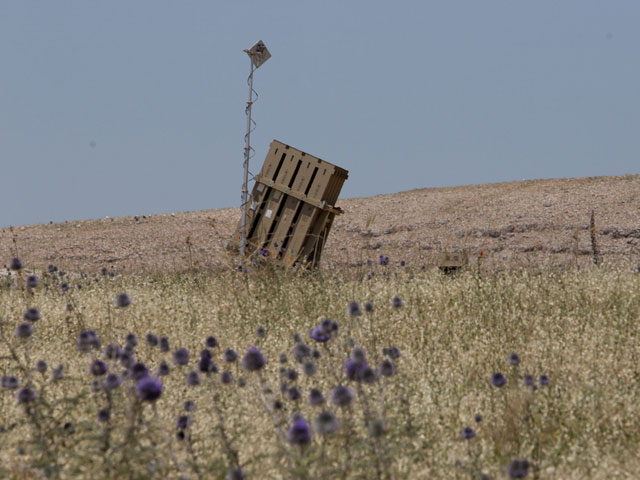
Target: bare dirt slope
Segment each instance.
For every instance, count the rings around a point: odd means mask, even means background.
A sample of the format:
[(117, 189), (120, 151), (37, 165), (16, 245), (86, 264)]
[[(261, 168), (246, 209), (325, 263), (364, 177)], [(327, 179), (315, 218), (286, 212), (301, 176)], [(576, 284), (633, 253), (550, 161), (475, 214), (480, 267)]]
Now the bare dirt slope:
[[(591, 238), (589, 226), (591, 211), (595, 211), (597, 243), (605, 264), (640, 265), (640, 174), (615, 177), (539, 180), (416, 190), (366, 198), (343, 199), (337, 203), (346, 212), (336, 219), (323, 254), (323, 265), (377, 261), (380, 255), (389, 256), (391, 266), (405, 260), (408, 266), (432, 265), (439, 251), (466, 251), (474, 263), (481, 251), (483, 265), (499, 267), (581, 263), (591, 263)], [(240, 208), (224, 209), (161, 215), (99, 219), (0, 229), (0, 266), (18, 253), (27, 267), (41, 269), (52, 263), (71, 271), (95, 271), (105, 267), (128, 271), (179, 271), (194, 266), (232, 266), (234, 262), (224, 247), (239, 219)]]

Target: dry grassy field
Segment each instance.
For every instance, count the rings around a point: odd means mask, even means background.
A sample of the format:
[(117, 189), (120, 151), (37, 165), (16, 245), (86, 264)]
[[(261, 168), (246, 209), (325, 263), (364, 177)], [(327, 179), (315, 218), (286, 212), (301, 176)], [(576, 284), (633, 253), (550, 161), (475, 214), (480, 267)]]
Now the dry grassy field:
[[(287, 272), (265, 266), (241, 274), (222, 247), (238, 220), (238, 209), (73, 222), (2, 229), (0, 251), (7, 264), (18, 255), (26, 269), (7, 271), (0, 287), (0, 478), (207, 478), (550, 479), (637, 479), (640, 423), (636, 408), (640, 400), (638, 325), (640, 318), (640, 175), (609, 178), (547, 180), (424, 190), (340, 202), (346, 213), (336, 221), (318, 272)], [(466, 251), (472, 260), (468, 269), (452, 277), (428, 267), (441, 251)], [(593, 264), (589, 220), (594, 209), (601, 266)], [(388, 265), (376, 264), (379, 254), (391, 257)]]

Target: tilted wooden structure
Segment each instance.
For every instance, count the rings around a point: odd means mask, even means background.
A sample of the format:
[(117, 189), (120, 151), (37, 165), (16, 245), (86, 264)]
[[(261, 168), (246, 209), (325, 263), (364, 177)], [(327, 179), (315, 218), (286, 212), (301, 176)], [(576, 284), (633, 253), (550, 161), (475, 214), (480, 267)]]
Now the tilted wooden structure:
[[(341, 208), (334, 207), (344, 182), (348, 177), (348, 171), (274, 139), (260, 172), (255, 178), (255, 183), (248, 204), (245, 248), (248, 255), (257, 255), (268, 257), (273, 261), (288, 267), (297, 264), (302, 264), (306, 267), (315, 267), (320, 259), (323, 247), (336, 215), (341, 214)], [(240, 240), (240, 226), (230, 242), (230, 247), (238, 248)]]

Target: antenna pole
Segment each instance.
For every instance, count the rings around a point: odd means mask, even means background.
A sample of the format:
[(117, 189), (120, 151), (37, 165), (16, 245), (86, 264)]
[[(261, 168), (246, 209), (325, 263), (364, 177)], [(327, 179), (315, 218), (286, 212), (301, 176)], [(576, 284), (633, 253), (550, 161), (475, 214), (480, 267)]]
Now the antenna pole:
[(251, 112), (253, 100), (253, 83), (254, 63), (250, 56), (251, 64), (251, 68), (248, 80), (249, 88), (249, 96), (246, 109), (247, 122), (245, 138), (244, 157), (244, 178), (242, 188), (242, 210), (240, 236), (240, 267), (244, 267), (246, 237), (246, 229), (248, 194), (248, 185), (249, 163), (251, 149), (250, 144), (251, 122)]

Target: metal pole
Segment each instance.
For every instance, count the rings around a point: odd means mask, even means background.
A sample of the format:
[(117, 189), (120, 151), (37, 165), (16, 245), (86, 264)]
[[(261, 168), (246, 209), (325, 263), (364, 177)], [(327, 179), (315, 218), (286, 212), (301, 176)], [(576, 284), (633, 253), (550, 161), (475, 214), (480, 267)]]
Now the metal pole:
[(246, 114), (247, 116), (247, 123), (245, 139), (244, 156), (244, 179), (242, 187), (242, 208), (240, 240), (240, 267), (244, 266), (246, 236), (246, 229), (248, 194), (248, 185), (249, 163), (250, 154), (251, 112), (252, 105), (253, 83), (254, 64), (250, 56), (251, 70), (248, 80), (249, 86), (249, 98), (247, 102)]

